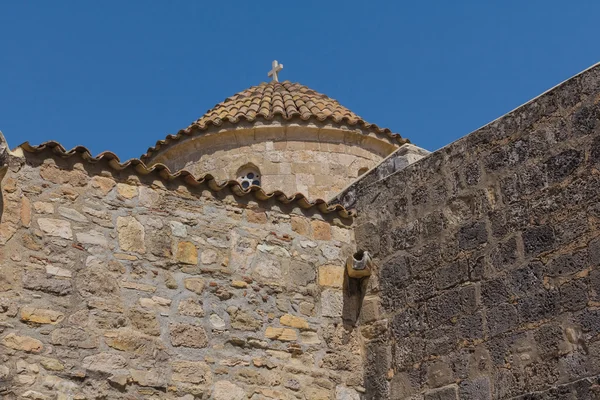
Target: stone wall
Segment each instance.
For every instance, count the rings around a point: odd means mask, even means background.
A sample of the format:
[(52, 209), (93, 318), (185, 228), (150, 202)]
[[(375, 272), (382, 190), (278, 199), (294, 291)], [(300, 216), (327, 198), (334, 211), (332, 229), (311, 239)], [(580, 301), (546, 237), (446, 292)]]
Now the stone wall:
[(132, 167), (119, 172), (104, 161), (94, 163), (83, 161), (77, 154), (63, 159), (50, 151), (27, 153), (17, 149), (2, 183), (3, 211), (0, 227), (0, 396), (4, 399), (203, 399), (230, 400), (253, 399), (358, 399), (363, 383), (361, 341), (356, 331), (341, 324), (343, 261), (355, 249), (348, 221), (272, 201), (258, 203), (229, 193), (190, 188), (179, 181), (164, 181), (156, 175), (139, 176)]
[(381, 180), (376, 169), (338, 197), (347, 206), (356, 206), (358, 214), (355, 231), (357, 246), (373, 252), (379, 268), (363, 307), (362, 331), (366, 338), (365, 386), (368, 399), (585, 399), (600, 398), (600, 210), (597, 199), (600, 193), (600, 66), (595, 66), (472, 134)]
[(250, 162), (259, 168), (262, 176), (260, 185), (268, 192), (279, 190), (289, 195), (299, 192), (312, 199), (321, 198), (327, 200), (338, 193), (353, 181), (363, 172), (376, 166), (382, 159), (399, 147), (389, 142), (387, 136), (378, 137), (373, 134), (368, 135), (358, 131), (319, 127), (308, 122), (303, 125), (291, 125), (241, 126), (225, 128), (182, 139), (171, 144), (151, 158), (150, 163), (163, 163), (173, 171), (186, 169), (198, 177), (208, 173), (220, 180), (236, 180), (238, 170)]

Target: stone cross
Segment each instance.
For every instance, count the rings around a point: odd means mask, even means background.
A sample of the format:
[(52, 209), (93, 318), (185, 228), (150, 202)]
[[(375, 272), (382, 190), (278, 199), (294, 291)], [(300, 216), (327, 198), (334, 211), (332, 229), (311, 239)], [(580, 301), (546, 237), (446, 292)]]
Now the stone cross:
[(272, 61), (272, 70), (268, 72), (268, 77), (272, 77), (272, 81), (276, 82), (280, 82), (278, 80), (278, 72), (279, 72), (284, 68), (283, 64), (279, 64), (277, 60)]

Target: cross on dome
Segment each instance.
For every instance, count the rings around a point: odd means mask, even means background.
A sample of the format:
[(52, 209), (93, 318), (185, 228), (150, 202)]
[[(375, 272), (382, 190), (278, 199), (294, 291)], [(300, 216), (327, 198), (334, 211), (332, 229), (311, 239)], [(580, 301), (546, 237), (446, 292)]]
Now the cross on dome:
[(268, 76), (271, 77), (273, 82), (279, 82), (278, 79), (278, 73), (284, 68), (283, 64), (279, 64), (277, 60), (272, 61), (272, 67), (271, 71), (268, 72)]

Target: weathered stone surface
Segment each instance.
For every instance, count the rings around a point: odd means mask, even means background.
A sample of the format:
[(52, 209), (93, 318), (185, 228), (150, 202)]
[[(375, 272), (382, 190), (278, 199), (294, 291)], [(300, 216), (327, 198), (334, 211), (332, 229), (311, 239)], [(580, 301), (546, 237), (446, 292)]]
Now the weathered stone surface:
[(37, 308), (26, 306), (28, 307), (22, 307), (20, 313), (20, 319), (25, 322), (37, 323), (38, 324), (57, 324), (61, 322), (64, 318), (64, 314), (60, 312), (53, 310)]
[[(600, 159), (598, 123), (600, 68), (596, 66), (460, 140), (416, 162), (399, 174), (386, 161), (345, 190), (337, 199), (358, 210), (354, 228), (357, 245), (371, 252), (379, 263), (376, 276), (369, 280), (360, 316), (360, 333), (366, 340), (365, 399), (412, 399), (589, 398), (589, 374), (598, 374), (589, 370), (593, 356), (573, 349), (585, 346), (583, 337), (600, 333), (596, 309), (599, 299), (595, 269), (600, 259), (597, 243), (599, 209), (595, 203), (600, 186), (596, 171)], [(330, 301), (332, 287), (321, 292), (321, 315), (337, 316), (340, 304), (345, 313), (350, 306), (345, 286), (343, 302)], [(390, 342), (395, 342), (391, 362), (386, 352)], [(322, 361), (336, 365), (330, 353)], [(378, 296), (381, 308), (370, 306)], [(319, 271), (320, 286), (325, 275)]]
[(262, 325), (262, 321), (254, 317), (251, 312), (247, 311), (241, 311), (237, 310), (231, 314), (231, 324), (234, 329), (242, 330), (247, 331), (257, 331)]
[(50, 341), (53, 345), (85, 349), (92, 349), (98, 347), (98, 342), (95, 336), (81, 328), (73, 327), (68, 327), (64, 328), (59, 328), (52, 331)]
[(128, 314), (133, 326), (138, 330), (148, 335), (155, 336), (160, 336), (160, 326), (154, 312), (149, 311), (139, 308), (131, 308)]
[(213, 398), (216, 400), (242, 400), (247, 398), (245, 390), (229, 381), (220, 380), (215, 383), (213, 394)]
[(196, 348), (205, 348), (208, 344), (208, 339), (204, 328), (200, 326), (187, 324), (170, 324), (170, 335), (172, 346), (180, 346)]
[(314, 220), (311, 224), (314, 239), (319, 240), (331, 240), (331, 229), (328, 223), (324, 221)]
[(40, 363), (46, 370), (51, 371), (61, 371), (65, 369), (64, 364), (59, 361), (59, 360), (51, 358), (40, 358)]
[(46, 274), (53, 276), (67, 278), (71, 278), (73, 274), (70, 270), (56, 266), (54, 266), (49, 264), (45, 266), (46, 272)]
[(265, 284), (280, 285), (282, 277), (282, 268), (281, 263), (278, 259), (262, 256), (257, 259), (252, 276), (255, 279)]
[(34, 338), (26, 336), (20, 336), (13, 333), (9, 333), (2, 338), (0, 342), (2, 345), (12, 349), (17, 350), (33, 353), (40, 353), (43, 348), (43, 343), (40, 341)]
[(122, 328), (115, 330), (108, 330), (104, 332), (104, 342), (110, 347), (114, 349), (139, 355), (144, 356), (154, 356), (159, 351), (163, 349), (164, 345), (155, 338), (146, 335), (138, 331), (127, 328)]
[(133, 217), (117, 217), (117, 227), (120, 249), (123, 251), (130, 252), (145, 253), (146, 249), (144, 240), (145, 238), (145, 231), (143, 225)]
[(198, 300), (194, 298), (187, 298), (181, 300), (178, 305), (178, 313), (182, 315), (190, 316), (195, 317), (204, 317), (204, 311), (202, 306)]
[(87, 217), (86, 217), (75, 209), (64, 207), (58, 207), (58, 213), (62, 216), (73, 221), (78, 222), (82, 222), (84, 223), (88, 221)]
[(76, 235), (77, 241), (83, 244), (96, 245), (106, 247), (108, 246), (108, 242), (102, 233), (97, 231), (91, 230), (93, 231), (77, 233)]
[(136, 384), (140, 386), (160, 388), (166, 387), (167, 381), (164, 372), (154, 369), (147, 370), (147, 369), (142, 370), (130, 369), (129, 371), (132, 381)]
[(185, 288), (197, 294), (202, 294), (203, 290), (204, 290), (205, 284), (204, 280), (201, 278), (189, 278), (185, 279), (184, 284)]
[(117, 186), (117, 192), (119, 196), (125, 199), (132, 199), (138, 195), (138, 190), (136, 186), (134, 186), (126, 184), (119, 183), (115, 186)]
[(101, 194), (104, 195), (108, 194), (117, 183), (112, 179), (100, 176), (93, 176), (90, 181), (90, 186), (100, 191)]
[(28, 271), (23, 274), (22, 279), (23, 287), (30, 290), (39, 291), (55, 295), (62, 296), (70, 294), (72, 290), (72, 284), (70, 280), (66, 279), (47, 277), (46, 274), (39, 271)]
[(123, 369), (127, 367), (127, 363), (126, 359), (122, 356), (118, 354), (110, 353), (100, 353), (92, 355), (83, 358), (82, 367), (90, 371), (94, 371), (106, 373), (113, 373), (118, 370)]
[(343, 299), (342, 293), (340, 290), (326, 289), (321, 294), (321, 312), (323, 316), (328, 317), (342, 317)]
[(177, 250), (177, 261), (186, 264), (196, 265), (198, 262), (198, 252), (194, 244), (190, 242), (179, 242)]
[(67, 221), (57, 219), (45, 218), (39, 218), (37, 221), (39, 226), (42, 231), (50, 236), (60, 237), (66, 239), (72, 239), (73, 237), (71, 227), (69, 222)]
[(286, 314), (281, 317), (280, 316), (280, 321), (281, 325), (288, 326), (301, 329), (308, 329), (309, 325), (307, 321), (303, 318), (295, 316), (288, 314)]
[(286, 341), (293, 341), (297, 340), (297, 333), (295, 330), (287, 328), (267, 327), (265, 333), (265, 337), (275, 340)]
[(31, 202), (25, 195), (21, 200), (21, 209), (20, 214), (22, 226), (29, 227), (31, 223)]
[(324, 265), (324, 266), (319, 267), (318, 277), (319, 275), (319, 285), (324, 286), (338, 288), (342, 288), (343, 284), (344, 274), (344, 267), (340, 265)]
[(212, 382), (212, 376), (211, 369), (207, 363), (195, 361), (185, 361), (175, 361), (171, 363), (172, 370), (173, 372), (171, 377), (173, 381), (190, 383), (195, 384), (210, 385)]
[[(283, 137), (279, 119), (265, 124), (194, 137), (194, 146), (166, 146), (195, 175), (208, 172), (219, 179), (230, 179), (245, 162), (260, 165), (263, 190), (282, 189), (287, 193), (303, 192), (313, 199), (337, 192), (362, 171), (369, 170), (338, 198), (358, 213), (353, 220), (319, 212), (319, 207), (302, 210), (303, 200), (284, 205), (277, 196), (264, 202), (252, 194), (236, 197), (228, 188), (214, 193), (209, 185), (190, 185), (189, 178), (164, 179), (164, 173), (140, 174), (137, 166), (115, 171), (113, 162), (91, 162), (79, 156), (61, 157), (51, 151), (31, 152), (19, 150), (8, 156), (9, 165), (2, 183), (2, 220), (0, 227), (0, 335), (0, 392), (10, 397), (96, 398), (260, 399), (389, 399), (592, 398), (600, 371), (598, 364), (600, 255), (598, 190), (600, 183), (599, 67), (594, 68), (470, 135), (415, 162), (403, 148), (379, 165), (363, 147), (380, 140), (357, 132), (295, 121), (287, 121)], [(344, 260), (357, 250), (368, 250), (376, 263), (371, 278), (361, 281), (344, 278)], [(207, 149), (198, 161), (174, 153), (183, 149)], [(235, 142), (234, 152), (211, 146)], [(318, 133), (316, 141), (305, 141), (308, 131)]]

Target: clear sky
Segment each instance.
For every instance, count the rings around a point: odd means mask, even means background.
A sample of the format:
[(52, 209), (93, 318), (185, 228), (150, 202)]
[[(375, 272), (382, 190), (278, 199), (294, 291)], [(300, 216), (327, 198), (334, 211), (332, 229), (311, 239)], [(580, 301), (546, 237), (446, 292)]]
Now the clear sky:
[(332, 97), (368, 121), (391, 129), (430, 151), (443, 146), (502, 115), (600, 60), (600, 1), (509, 0), (499, 1), (356, 1), (305, 0), (301, 1), (59, 1), (0, 1), (0, 127), (12, 148), (25, 141), (35, 144), (54, 139), (69, 148), (81, 143), (96, 153), (109, 149), (125, 159), (139, 156), (157, 140), (184, 127), (225, 98), (268, 79), (266, 75), (274, 58), (285, 65), (280, 78), (298, 82)]

